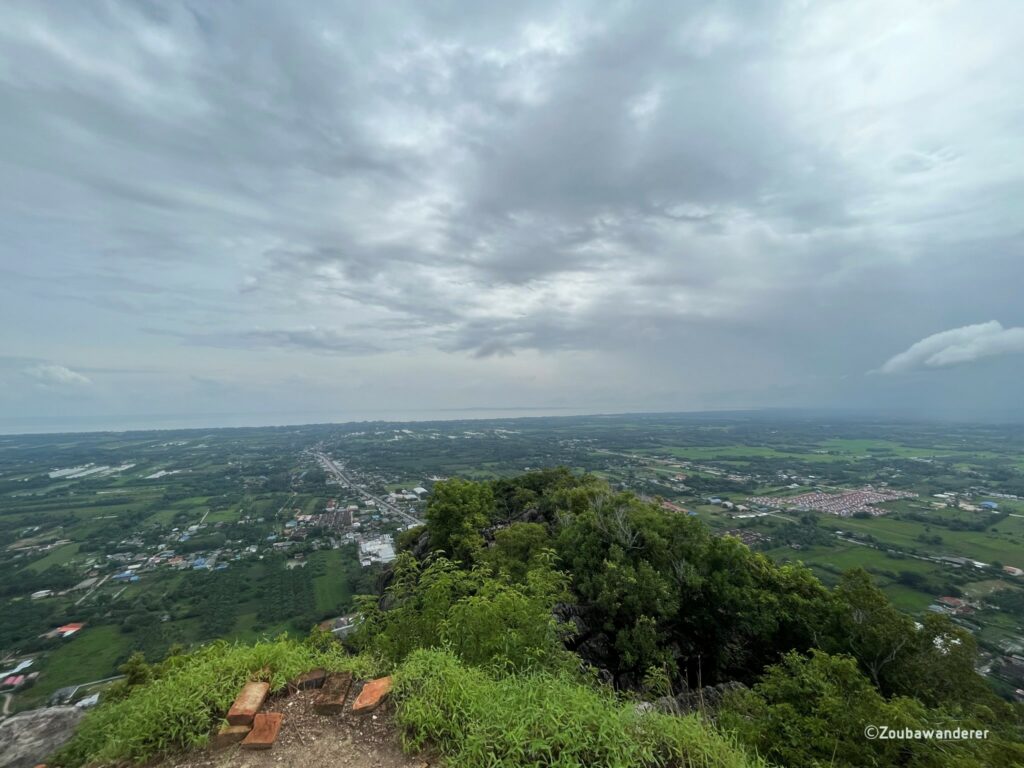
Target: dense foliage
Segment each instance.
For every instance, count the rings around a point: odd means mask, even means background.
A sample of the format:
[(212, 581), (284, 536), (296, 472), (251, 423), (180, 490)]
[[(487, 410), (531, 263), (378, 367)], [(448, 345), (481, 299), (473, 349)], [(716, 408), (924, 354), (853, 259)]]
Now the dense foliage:
[(540, 668), (554, 669), (571, 665), (569, 655), (562, 645), (561, 629), (551, 614), (552, 604), (565, 593), (564, 578), (546, 566), (530, 572), (522, 584), (515, 585), (494, 578), (483, 568), (463, 570), (450, 560), (439, 556), (423, 564), (404, 553), (395, 564), (393, 580), (380, 604), (373, 598), (363, 601), (363, 620), (353, 641), (362, 649), (373, 653), (392, 663), (401, 661), (414, 650), (424, 647), (448, 648), (465, 662), (512, 672)]
[[(966, 765), (977, 755), (991, 755), (1020, 740), (1021, 709), (999, 699), (975, 670), (977, 651), (973, 637), (944, 616), (932, 615), (917, 623), (893, 607), (864, 570), (849, 570), (831, 590), (800, 564), (778, 565), (730, 537), (716, 537), (697, 519), (664, 511), (629, 494), (615, 493), (597, 478), (550, 470), (484, 485), (452, 480), (435, 487), (435, 497), (443, 500), (429, 519), (424, 539), (436, 553), (417, 565), (407, 553), (383, 601), (366, 606), (368, 646), (400, 660), (419, 647), (450, 648), (464, 662), (532, 669), (526, 647), (550, 647), (559, 631), (585, 664), (621, 689), (644, 691), (653, 677), (662, 677), (668, 690), (685, 691), (704, 685), (736, 680), (754, 688), (746, 697), (734, 697), (722, 718), (745, 742), (787, 764), (937, 765), (941, 755)], [(967, 722), (993, 735), (983, 744), (950, 741), (939, 748), (907, 748), (862, 738), (869, 716), (886, 725)], [(456, 606), (495, 604), (512, 596), (530, 611), (481, 610), (458, 621)], [(537, 581), (565, 580), (567, 595), (536, 590)], [(523, 640), (525, 625), (539, 631), (517, 646), (496, 640), (506, 635)], [(545, 607), (566, 621), (553, 634)], [(848, 694), (860, 703), (844, 711), (837, 703)], [(438, 551), (457, 556), (458, 565), (437, 555)], [(790, 700), (803, 703), (802, 710), (790, 712)], [(794, 717), (785, 730), (780, 721), (787, 713)], [(514, 647), (514, 659), (499, 651)], [(484, 636), (468, 645), (463, 637)]]
[(984, 731), (991, 726), (983, 718), (958, 708), (929, 708), (914, 698), (898, 696), (887, 699), (876, 690), (851, 656), (832, 656), (816, 649), (809, 657), (794, 652), (786, 655), (780, 664), (771, 666), (754, 689), (735, 695), (721, 717), (721, 725), (734, 732), (772, 762), (792, 768), (811, 768), (822, 764), (826, 757), (833, 768), (858, 768), (871, 765), (905, 765), (917, 768), (936, 768), (1017, 766), (1024, 762), (1024, 746), (993, 730), (987, 739), (969, 739), (953, 742), (938, 739), (904, 740), (873, 739), (865, 737), (865, 728), (884, 725), (894, 729), (966, 729)]

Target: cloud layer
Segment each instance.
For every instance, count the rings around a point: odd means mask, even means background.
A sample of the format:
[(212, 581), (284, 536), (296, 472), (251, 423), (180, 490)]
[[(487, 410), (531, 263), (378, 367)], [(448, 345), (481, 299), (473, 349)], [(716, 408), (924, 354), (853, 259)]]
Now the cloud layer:
[(1024, 327), (1005, 328), (996, 320), (984, 323), (965, 326), (933, 334), (917, 342), (905, 351), (892, 357), (879, 369), (881, 373), (900, 373), (923, 368), (938, 368), (972, 362), (984, 358), (1019, 353), (1024, 353)]
[[(911, 339), (973, 322), (980, 309), (1014, 327), (1024, 324), (1017, 288), (1024, 280), (1024, 137), (1019, 93), (1024, 77), (1024, 5), (1015, 0), (822, 2), (526, 3), (504, 4), (391, 2), (372, 6), (314, 3), (110, 3), (10, 3), (0, 6), (0, 174), (0, 314), (6, 355), (92, 372), (93, 410), (288, 407), (351, 408), (564, 405), (611, 409), (903, 402), (910, 394), (878, 389), (878, 377), (852, 393), (841, 382), (878, 364), (878, 339)], [(9, 413), (49, 413), (49, 403), (22, 377), (0, 371)]]

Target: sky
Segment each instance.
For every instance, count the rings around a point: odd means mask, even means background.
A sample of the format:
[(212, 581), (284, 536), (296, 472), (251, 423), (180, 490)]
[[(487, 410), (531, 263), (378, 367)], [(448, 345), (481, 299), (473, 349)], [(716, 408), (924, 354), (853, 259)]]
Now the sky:
[(1016, 0), (477, 3), (10, 1), (0, 13), (0, 431), (348, 420), (363, 414), (602, 412), (784, 408), (874, 409), (939, 418), (1024, 414), (1024, 4)]

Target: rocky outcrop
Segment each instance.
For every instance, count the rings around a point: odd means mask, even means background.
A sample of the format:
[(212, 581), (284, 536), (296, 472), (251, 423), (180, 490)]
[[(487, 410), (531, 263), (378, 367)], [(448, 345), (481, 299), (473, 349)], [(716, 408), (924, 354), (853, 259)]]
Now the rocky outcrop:
[(414, 557), (419, 560), (425, 558), (430, 551), (430, 538), (429, 531), (424, 530), (412, 545), (411, 550)]
[(706, 686), (700, 689), (686, 691), (674, 697), (662, 697), (652, 702), (643, 702), (637, 707), (641, 711), (657, 711), (665, 714), (684, 715), (696, 711), (700, 711), (712, 715), (721, 707), (727, 695), (732, 692), (746, 690), (746, 686), (736, 681), (730, 681), (711, 686)]
[(605, 632), (594, 628), (599, 626), (598, 620), (592, 611), (581, 605), (569, 603), (557, 603), (553, 609), (552, 614), (559, 624), (573, 629), (563, 639), (567, 648), (579, 656), (584, 667), (595, 671), (601, 681), (619, 687), (625, 687), (611, 670), (617, 655), (609, 635)]
[(61, 706), (27, 711), (0, 722), (0, 768), (32, 768), (70, 739), (78, 723), (84, 714), (83, 710), (73, 706)]

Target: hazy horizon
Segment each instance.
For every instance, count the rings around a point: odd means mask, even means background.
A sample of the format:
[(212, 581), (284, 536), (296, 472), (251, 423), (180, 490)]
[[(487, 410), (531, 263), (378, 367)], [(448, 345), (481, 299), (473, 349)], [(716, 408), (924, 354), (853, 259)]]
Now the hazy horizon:
[(0, 419), (0, 437), (51, 435), (84, 435), (96, 433), (165, 432), (232, 429), (291, 428), (369, 424), (419, 424), (457, 422), (486, 422), (552, 418), (685, 417), (696, 422), (703, 420), (768, 420), (789, 423), (827, 423), (831, 421), (844, 424), (854, 421), (893, 424), (995, 424), (1024, 427), (1024, 417), (1015, 412), (995, 413), (988, 411), (941, 419), (921, 412), (868, 409), (811, 409), (785, 408), (647, 411), (643, 410), (595, 411), (555, 407), (545, 408), (480, 408), (333, 412), (299, 411), (284, 413), (165, 414), (158, 416), (141, 414), (98, 417), (97, 421), (54, 424), (32, 418), (21, 420)]
[(5, 106), (0, 155), (5, 184), (0, 192), (0, 424), (110, 425), (126, 418), (202, 420), (230, 413), (272, 422), (284, 414), (418, 413), (505, 408), (595, 413), (803, 408), (874, 410), (939, 419), (1024, 417), (1019, 381), (1024, 380), (1024, 238), (1020, 223), (1024, 202), (1024, 4), (1017, 2), (828, 2), (427, 4), (133, 3), (8, 3), (0, 7), (0, 96)]

